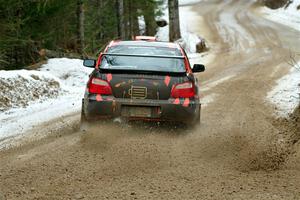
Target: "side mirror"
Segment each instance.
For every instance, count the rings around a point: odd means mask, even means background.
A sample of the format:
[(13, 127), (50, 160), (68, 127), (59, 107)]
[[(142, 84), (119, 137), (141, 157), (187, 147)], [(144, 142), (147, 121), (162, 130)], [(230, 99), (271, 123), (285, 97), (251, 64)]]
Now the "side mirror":
[(96, 65), (96, 60), (92, 59), (85, 59), (83, 63), (83, 64), (85, 67), (94, 68)]
[(202, 64), (194, 64), (192, 71), (193, 73), (204, 72), (205, 70), (205, 66)]

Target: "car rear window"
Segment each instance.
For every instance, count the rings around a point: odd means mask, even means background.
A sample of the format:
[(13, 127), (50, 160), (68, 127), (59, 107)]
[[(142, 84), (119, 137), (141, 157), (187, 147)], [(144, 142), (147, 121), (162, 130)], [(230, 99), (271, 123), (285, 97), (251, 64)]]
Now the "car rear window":
[[(112, 54), (123, 54), (121, 55), (104, 55), (101, 64), (100, 69), (119, 70), (128, 70), (154, 72), (163, 72), (182, 73), (186, 71), (185, 68), (184, 59), (177, 57), (182, 56), (180, 50), (173, 48), (159, 47), (155, 47), (149, 46), (151, 47), (139, 46), (120, 45), (109, 49), (107, 53)], [(148, 56), (165, 56), (163, 57), (146, 57)], [(167, 57), (170, 56), (170, 58)]]

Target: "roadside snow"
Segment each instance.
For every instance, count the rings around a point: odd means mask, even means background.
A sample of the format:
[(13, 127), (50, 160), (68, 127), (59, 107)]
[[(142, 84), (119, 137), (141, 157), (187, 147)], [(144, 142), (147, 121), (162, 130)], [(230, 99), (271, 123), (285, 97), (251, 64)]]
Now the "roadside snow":
[[(180, 44), (184, 44), (183, 45), (187, 53), (195, 53), (196, 51), (196, 44), (200, 42), (201, 38), (190, 30), (191, 29), (190, 25), (191, 26), (195, 25), (192, 23), (186, 23), (188, 22), (192, 19), (197, 17), (196, 13), (191, 10), (192, 9), (182, 7), (183, 6), (199, 2), (202, 0), (183, 0), (179, 1), (179, 5), (182, 5), (179, 8), (180, 26), (181, 34), (182, 38), (180, 40)], [(159, 28), (157, 33), (156, 36), (157, 37), (159, 41), (169, 41), (169, 27), (167, 24), (167, 26)], [(165, 6), (163, 10), (163, 16), (161, 19), (165, 19), (168, 23), (169, 19), (169, 15), (167, 5), (163, 5)]]
[[(222, 12), (220, 15), (220, 20), (217, 25), (217, 27), (222, 36), (224, 40), (233, 45), (235, 45), (235, 49), (239, 50), (240, 51), (246, 51), (254, 44), (255, 44), (254, 40), (250, 33), (237, 21), (236, 16), (233, 14), (237, 12), (236, 11), (232, 11), (230, 12)], [(236, 9), (238, 8), (233, 7), (232, 10)], [(251, 0), (247, 3), (251, 4)], [(236, 39), (236, 37), (240, 38), (241, 39)]]
[[(268, 93), (267, 97), (268, 99), (275, 107), (278, 115), (282, 117), (288, 117), (289, 114), (293, 112), (300, 102), (300, 70), (296, 69), (296, 67), (295, 67), (291, 69), (289, 73), (277, 81), (277, 86), (274, 87), (273, 90)], [(298, 66), (300, 66), (300, 62), (299, 61)]]
[[(299, 62), (295, 67), (291, 68), (290, 72), (286, 75), (277, 81), (277, 85), (268, 93), (267, 98), (275, 107), (277, 114), (282, 117), (288, 117), (289, 114), (293, 112), (300, 102), (300, 74), (299, 67), (297, 70), (296, 66), (300, 66)], [(287, 7), (283, 7), (278, 9), (273, 10), (266, 7), (260, 8), (261, 13), (268, 19), (281, 24), (288, 26), (296, 30), (300, 31), (300, 10), (297, 10), (297, 7), (300, 6), (300, 0), (293, 0), (291, 4)]]
[(0, 71), (0, 111), (4, 111), (13, 108), (24, 107), (28, 106), (30, 102), (35, 101), (43, 102), (49, 98), (54, 98), (58, 96), (61, 90), (59, 80), (54, 76), (48, 73), (38, 71), (18, 70), (13, 71)]
[[(65, 116), (69, 114), (80, 110), (81, 104), (81, 98), (83, 97), (85, 85), (88, 78), (88, 75), (92, 69), (85, 68), (82, 64), (82, 60), (62, 58), (60, 59), (50, 59), (47, 64), (43, 65), (40, 70), (27, 70), (5, 71), (0, 71), (0, 81), (6, 83), (6, 85), (1, 85), (1, 92), (6, 92), (9, 94), (2, 94), (10, 97), (6, 100), (11, 102), (11, 105), (0, 107), (3, 111), (0, 115), (0, 140), (6, 138), (17, 135), (23, 134), (30, 129), (49, 120)], [(8, 88), (10, 91), (8, 91), (4, 88)]]
[(182, 6), (194, 4), (201, 2), (203, 0), (179, 0), (179, 5)]
[(75, 93), (82, 94), (83, 90), (82, 89), (85, 85), (89, 74), (92, 70), (91, 68), (87, 68), (83, 66), (83, 61), (79, 59), (57, 58), (53, 59), (50, 59), (47, 64), (43, 65), (40, 71), (45, 72), (47, 72), (52, 75), (56, 77), (57, 77), (61, 84), (61, 88), (66, 90), (70, 93)]
[(260, 9), (261, 13), (263, 13), (266, 18), (275, 22), (280, 23), (284, 25), (288, 26), (299, 31), (300, 31), (300, 10), (297, 10), (297, 6), (299, 6), (300, 4), (300, 0), (293, 0), (293, 1), (286, 9), (285, 7), (274, 10), (264, 7)]

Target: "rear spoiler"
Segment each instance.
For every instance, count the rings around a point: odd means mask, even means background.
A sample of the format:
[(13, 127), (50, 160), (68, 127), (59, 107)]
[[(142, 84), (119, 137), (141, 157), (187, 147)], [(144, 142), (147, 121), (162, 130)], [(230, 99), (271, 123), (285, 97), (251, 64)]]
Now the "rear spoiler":
[(137, 57), (145, 57), (160, 58), (164, 58), (179, 59), (185, 59), (185, 57), (183, 56), (175, 56), (159, 55), (154, 55), (138, 54), (126, 54), (110, 53), (104, 53), (101, 55), (106, 56), (104, 55), (111, 56), (122, 56)]

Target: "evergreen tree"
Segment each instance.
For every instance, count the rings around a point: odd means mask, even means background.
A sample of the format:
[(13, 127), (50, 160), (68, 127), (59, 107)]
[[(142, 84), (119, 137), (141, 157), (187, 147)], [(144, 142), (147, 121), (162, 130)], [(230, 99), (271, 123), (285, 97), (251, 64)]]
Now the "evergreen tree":
[(123, 39), (130, 39), (134, 36), (140, 34), (138, 18), (142, 16), (145, 20), (147, 35), (154, 35), (156, 32), (155, 18), (160, 14), (159, 6), (163, 0), (62, 0), (0, 0), (0, 68), (9, 69), (15, 69), (30, 65), (40, 61), (39, 51), (42, 49), (48, 49), (57, 52), (78, 52), (79, 54), (86, 53), (92, 55), (96, 55), (103, 46), (112, 39), (122, 38)]

